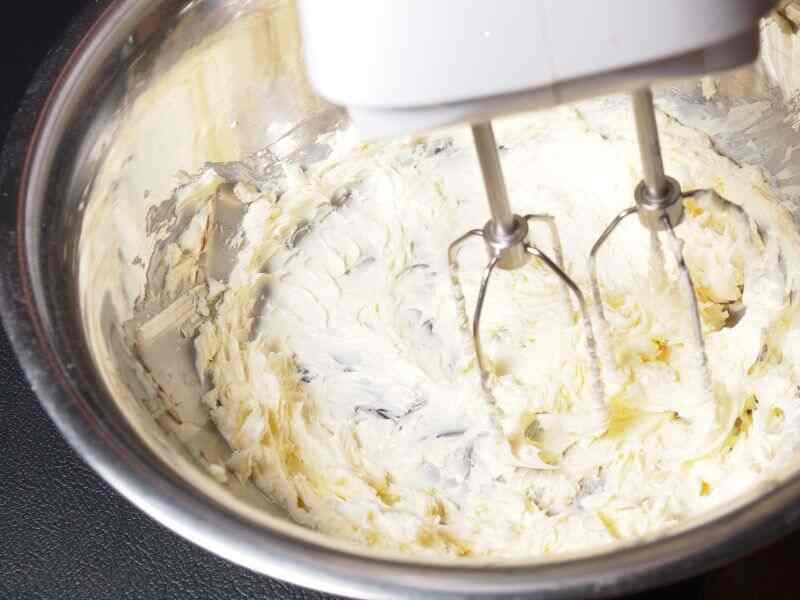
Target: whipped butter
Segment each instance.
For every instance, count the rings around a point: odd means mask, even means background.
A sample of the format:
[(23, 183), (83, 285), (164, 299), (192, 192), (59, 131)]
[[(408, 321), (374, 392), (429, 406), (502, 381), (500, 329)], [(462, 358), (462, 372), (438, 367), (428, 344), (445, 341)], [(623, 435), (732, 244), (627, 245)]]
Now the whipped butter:
[[(228, 166), (211, 166), (188, 180), (164, 206), (174, 214), (168, 225), (150, 233), (159, 240), (148, 260), (148, 287), (139, 302), (149, 317), (130, 324), (140, 349), (176, 319), (194, 349), (194, 369), (203, 386), (202, 404), (230, 448), (229, 457), (210, 468), (219, 479), (251, 480), (301, 524), (363, 544), (418, 554), (495, 557), (526, 557), (579, 550), (643, 536), (671, 527), (737, 496), (790, 457), (798, 441), (798, 262), (796, 233), (759, 172), (719, 156), (705, 136), (663, 116), (660, 121), (667, 171), (687, 189), (711, 189), (687, 199), (686, 221), (677, 229), (698, 296), (712, 379), (711, 401), (696, 381), (689, 314), (669, 252), (662, 271), (651, 263), (649, 234), (632, 218), (621, 227), (598, 258), (613, 360), (603, 362), (610, 419), (607, 431), (599, 437), (574, 426), (593, 406), (583, 330), (554, 275), (535, 261), (520, 271), (495, 273), (481, 328), (491, 371), (491, 394), (482, 391), (474, 355), (450, 281), (445, 251), (453, 238), (486, 222), (487, 207), (467, 129), (385, 143), (364, 144), (349, 130), (327, 134), (317, 143), (327, 151), (311, 161), (274, 160), (266, 177), (235, 181)], [(518, 213), (545, 212), (556, 216), (568, 270), (588, 296), (588, 251), (607, 222), (630, 203), (641, 170), (627, 105), (609, 100), (510, 119), (496, 125), (512, 203)], [(487, 256), (478, 242), (461, 253), (461, 283), (471, 312)], [(551, 253), (547, 231), (535, 226), (532, 240)]]

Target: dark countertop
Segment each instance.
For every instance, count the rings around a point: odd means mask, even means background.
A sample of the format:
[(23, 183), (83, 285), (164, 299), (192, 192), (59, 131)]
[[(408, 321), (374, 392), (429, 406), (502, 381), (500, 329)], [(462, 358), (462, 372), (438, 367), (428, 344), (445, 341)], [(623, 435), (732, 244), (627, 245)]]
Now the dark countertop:
[[(331, 598), (248, 572), (210, 554), (171, 533), (135, 508), (94, 474), (70, 449), (42, 410), (16, 362), (4, 333), (0, 328), (0, 544), (0, 600), (106, 599), (111, 600), (140, 599), (164, 600), (202, 598), (226, 600), (279, 598), (314, 599)], [(3, 91), (0, 97), (0, 136), (4, 138), (9, 120), (35, 70), (74, 13), (89, 0), (32, 0), (14, 3), (13, 16), (0, 21), (0, 48), (3, 58)], [(773, 599), (794, 598), (793, 567), (800, 564), (800, 534), (796, 534), (721, 571), (654, 592), (642, 594), (636, 598), (723, 598), (730, 600), (761, 597)]]

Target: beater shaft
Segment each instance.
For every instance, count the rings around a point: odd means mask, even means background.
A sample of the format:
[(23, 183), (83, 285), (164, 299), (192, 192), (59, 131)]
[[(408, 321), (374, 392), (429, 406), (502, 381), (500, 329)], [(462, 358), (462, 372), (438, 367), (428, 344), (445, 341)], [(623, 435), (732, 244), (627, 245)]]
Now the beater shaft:
[(474, 141), (485, 185), (490, 211), (494, 225), (499, 231), (505, 234), (509, 234), (513, 232), (516, 226), (513, 214), (511, 210), (506, 186), (497, 150), (497, 144), (492, 125), (488, 122), (473, 125), (472, 130)]
[(664, 172), (662, 155), (653, 101), (652, 91), (648, 88), (636, 91), (632, 95), (633, 109), (643, 169), (643, 180), (647, 188), (649, 195), (655, 198), (663, 197), (667, 192), (668, 183)]
[(486, 224), (484, 237), (491, 257), (498, 256), (497, 267), (506, 270), (513, 270), (524, 266), (527, 261), (523, 246), (527, 233), (519, 222), (519, 218), (512, 213), (502, 169), (497, 149), (497, 145), (492, 125), (488, 122), (473, 125), (472, 130), (492, 219)]

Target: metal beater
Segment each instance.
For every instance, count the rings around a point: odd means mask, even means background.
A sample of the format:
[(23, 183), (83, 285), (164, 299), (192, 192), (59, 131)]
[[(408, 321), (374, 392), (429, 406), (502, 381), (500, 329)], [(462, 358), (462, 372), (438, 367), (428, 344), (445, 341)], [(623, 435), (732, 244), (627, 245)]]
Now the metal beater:
[(604, 311), (597, 270), (597, 255), (612, 233), (629, 215), (638, 214), (641, 224), (651, 232), (651, 250), (655, 265), (663, 270), (664, 257), (659, 232), (665, 232), (668, 244), (678, 268), (681, 293), (687, 303), (691, 325), (693, 361), (697, 368), (695, 375), (707, 398), (711, 397), (711, 379), (703, 336), (699, 309), (692, 279), (683, 257), (683, 243), (674, 231), (684, 217), (683, 199), (708, 190), (697, 190), (682, 192), (680, 184), (675, 179), (665, 175), (651, 89), (647, 88), (636, 91), (631, 95), (644, 176), (634, 192), (634, 205), (621, 211), (605, 229), (592, 248), (589, 259), (589, 270), (594, 304), (599, 322), (599, 335), (601, 355), (611, 363), (610, 368), (616, 369), (610, 343), (609, 325)]
[[(458, 254), (470, 237), (482, 238), (488, 251), (489, 261), (484, 272), (472, 323), (472, 338), (483, 387), (489, 393), (490, 374), (482, 346), (480, 325), (483, 308), (492, 274), (495, 269), (515, 270), (526, 266), (533, 257), (537, 258), (560, 279), (565, 287), (565, 303), (571, 313), (570, 292), (576, 297), (585, 331), (586, 350), (589, 360), (593, 408), (605, 415), (605, 396), (600, 363), (597, 356), (596, 343), (587, 302), (579, 287), (564, 270), (563, 252), (554, 216), (546, 214), (515, 215), (511, 210), (492, 125), (488, 122), (471, 126), (482, 172), (490, 208), (491, 218), (482, 229), (471, 230), (455, 241), (449, 248), (449, 261), (452, 280), (459, 305), (463, 306), (464, 298), (458, 274)], [(555, 257), (551, 258), (528, 239), (531, 223), (544, 222), (549, 229)]]

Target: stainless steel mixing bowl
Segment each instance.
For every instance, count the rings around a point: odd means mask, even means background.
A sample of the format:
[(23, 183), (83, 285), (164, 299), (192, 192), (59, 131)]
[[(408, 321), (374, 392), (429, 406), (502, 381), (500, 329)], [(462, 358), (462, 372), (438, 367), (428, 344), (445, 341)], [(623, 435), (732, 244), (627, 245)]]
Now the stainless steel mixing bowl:
[[(17, 354), (42, 403), (72, 445), (113, 486), (143, 510), (184, 537), (238, 564), (297, 584), (341, 594), (368, 597), (531, 595), (542, 598), (601, 597), (663, 584), (720, 565), (793, 529), (800, 518), (800, 476), (795, 472), (778, 474), (758, 490), (704, 519), (659, 536), (602, 553), (504, 564), (470, 561), (427, 563), (350, 546), (293, 524), (278, 508), (248, 486), (220, 486), (147, 408), (146, 390), (135, 389), (127, 358), (114, 344), (121, 317), (112, 305), (90, 302), (79, 286), (82, 235), (95, 198), (99, 179), (110, 161), (119, 159), (120, 137), (130, 130), (131, 114), (139, 111), (138, 143), (148, 160), (163, 163), (164, 174), (197, 169), (203, 159), (233, 160), (278, 140), (300, 149), (311, 140), (327, 108), (311, 94), (304, 81), (292, 4), (269, 0), (100, 0), (93, 2), (39, 72), (11, 132), (4, 152), (0, 209), (0, 269), (2, 317)], [(211, 106), (209, 115), (239, 131), (222, 156), (215, 156), (205, 131), (191, 132), (192, 153), (184, 155), (167, 146), (154, 144), (145, 125), (148, 107), (139, 100), (165, 83), (174, 65), (202, 53), (226, 28), (255, 14), (263, 15), (262, 39), (257, 49), (265, 67), (249, 82), (228, 82), (240, 91), (226, 96), (224, 106)], [(775, 176), (797, 134), (785, 121), (791, 109), (760, 68), (749, 68), (722, 78), (712, 101), (705, 101), (696, 82), (668, 85), (660, 93), (661, 106), (711, 132), (718, 148), (737, 159), (757, 163)], [(730, 123), (731, 110), (755, 101), (768, 102), (760, 118), (739, 130)], [(784, 200), (793, 207), (796, 178), (779, 177)], [(124, 251), (124, 240), (109, 240), (108, 253)], [(161, 105), (162, 116), (184, 118)], [(212, 68), (225, 75), (224, 60)], [(310, 130), (293, 129), (304, 121)]]

